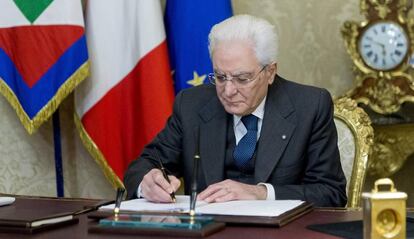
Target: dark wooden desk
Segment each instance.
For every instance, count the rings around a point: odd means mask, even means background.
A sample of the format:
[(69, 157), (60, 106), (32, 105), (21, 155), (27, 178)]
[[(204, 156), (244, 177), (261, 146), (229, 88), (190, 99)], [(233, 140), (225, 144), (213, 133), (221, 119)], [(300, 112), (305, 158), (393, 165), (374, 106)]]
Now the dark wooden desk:
[[(315, 209), (314, 211), (296, 220), (281, 228), (257, 227), (226, 226), (225, 229), (208, 237), (212, 239), (227, 238), (239, 238), (237, 239), (250, 238), (262, 239), (271, 238), (286, 238), (290, 239), (299, 238), (316, 238), (320, 239), (331, 238), (338, 238), (330, 235), (320, 233), (306, 229), (307, 225), (312, 224), (333, 222), (357, 220), (362, 218), (362, 213), (357, 211), (334, 210), (320, 209)], [(148, 236), (124, 235), (88, 233), (88, 226), (97, 223), (89, 218), (85, 214), (79, 216), (79, 224), (71, 225), (29, 235), (12, 233), (0, 233), (0, 238), (21, 239), (55, 239), (74, 238), (78, 239), (87, 238), (148, 238)], [(69, 199), (65, 198), (64, 200), (70, 204), (73, 204), (74, 208), (84, 205), (90, 205), (99, 202), (99, 200), (79, 199)], [(46, 205), (45, 200), (54, 201), (58, 199), (33, 198), (29, 198), (34, 207), (41, 207)], [(48, 205), (54, 205), (52, 203)], [(1, 216), (1, 207), (0, 214)]]

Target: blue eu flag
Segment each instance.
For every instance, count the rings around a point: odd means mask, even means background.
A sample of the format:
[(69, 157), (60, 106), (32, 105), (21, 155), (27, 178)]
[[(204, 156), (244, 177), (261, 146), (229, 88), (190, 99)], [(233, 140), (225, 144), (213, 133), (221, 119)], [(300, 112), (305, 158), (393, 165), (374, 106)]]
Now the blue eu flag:
[(230, 0), (167, 0), (165, 21), (171, 68), (172, 66), (176, 94), (182, 89), (202, 84), (208, 81), (207, 74), (213, 71), (208, 51), (208, 35), (213, 25), (231, 16), (232, 12), (231, 4)]

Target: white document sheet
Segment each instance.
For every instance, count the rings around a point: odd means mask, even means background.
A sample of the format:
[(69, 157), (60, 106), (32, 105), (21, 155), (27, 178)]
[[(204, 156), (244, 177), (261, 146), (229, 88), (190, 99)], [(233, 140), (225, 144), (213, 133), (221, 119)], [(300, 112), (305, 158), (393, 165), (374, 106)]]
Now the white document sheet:
[(200, 207), (196, 209), (196, 213), (207, 214), (223, 215), (246, 216), (262, 216), (273, 217), (278, 216), (301, 205), (301, 204), (305, 202), (298, 200), (242, 200), (238, 201), (232, 201), (220, 203), (211, 203), (205, 206)]
[[(189, 211), (190, 200), (190, 196), (180, 195), (176, 195), (176, 203), (158, 203), (150, 202), (145, 199), (135, 199), (121, 202), (120, 210), (133, 211), (164, 211), (181, 212), (185, 212)], [(101, 207), (100, 210), (113, 210), (116, 204), (112, 204)], [(207, 203), (203, 201), (196, 201), (196, 208)]]
[[(241, 200), (239, 201), (232, 201), (220, 203), (211, 203), (209, 204), (203, 201), (197, 201), (196, 208), (196, 213), (199, 214), (233, 215), (238, 216), (264, 216), (273, 217), (278, 216), (301, 205), (305, 201), (295, 200), (276, 200), (272, 201), (260, 200)], [(119, 210), (132, 211), (161, 211), (184, 212), (189, 212), (190, 198), (191, 197), (182, 195), (176, 195), (177, 203), (156, 203), (150, 202), (145, 199), (136, 199), (122, 202)], [(113, 210), (115, 205), (111, 204), (102, 207), (98, 210)]]
[(0, 206), (8, 205), (13, 203), (15, 200), (15, 198), (13, 197), (0, 197)]

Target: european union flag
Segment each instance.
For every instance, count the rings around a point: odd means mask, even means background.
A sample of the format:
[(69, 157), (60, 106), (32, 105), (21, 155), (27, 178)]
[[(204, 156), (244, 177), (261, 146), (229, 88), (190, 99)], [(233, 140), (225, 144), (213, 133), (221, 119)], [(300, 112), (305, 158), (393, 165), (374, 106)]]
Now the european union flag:
[(171, 66), (174, 72), (175, 90), (177, 94), (182, 89), (202, 84), (208, 81), (207, 74), (213, 71), (208, 51), (208, 35), (213, 25), (231, 16), (232, 12), (231, 4), (230, 0), (167, 0), (165, 20), (170, 60)]

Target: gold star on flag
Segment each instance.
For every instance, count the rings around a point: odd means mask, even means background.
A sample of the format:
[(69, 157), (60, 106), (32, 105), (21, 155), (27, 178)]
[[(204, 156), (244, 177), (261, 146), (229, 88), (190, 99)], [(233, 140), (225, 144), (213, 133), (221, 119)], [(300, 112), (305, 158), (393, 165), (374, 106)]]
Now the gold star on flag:
[(197, 86), (203, 84), (206, 77), (206, 75), (203, 75), (199, 76), (196, 71), (193, 71), (193, 79), (188, 81), (187, 80), (187, 84), (194, 86)]

